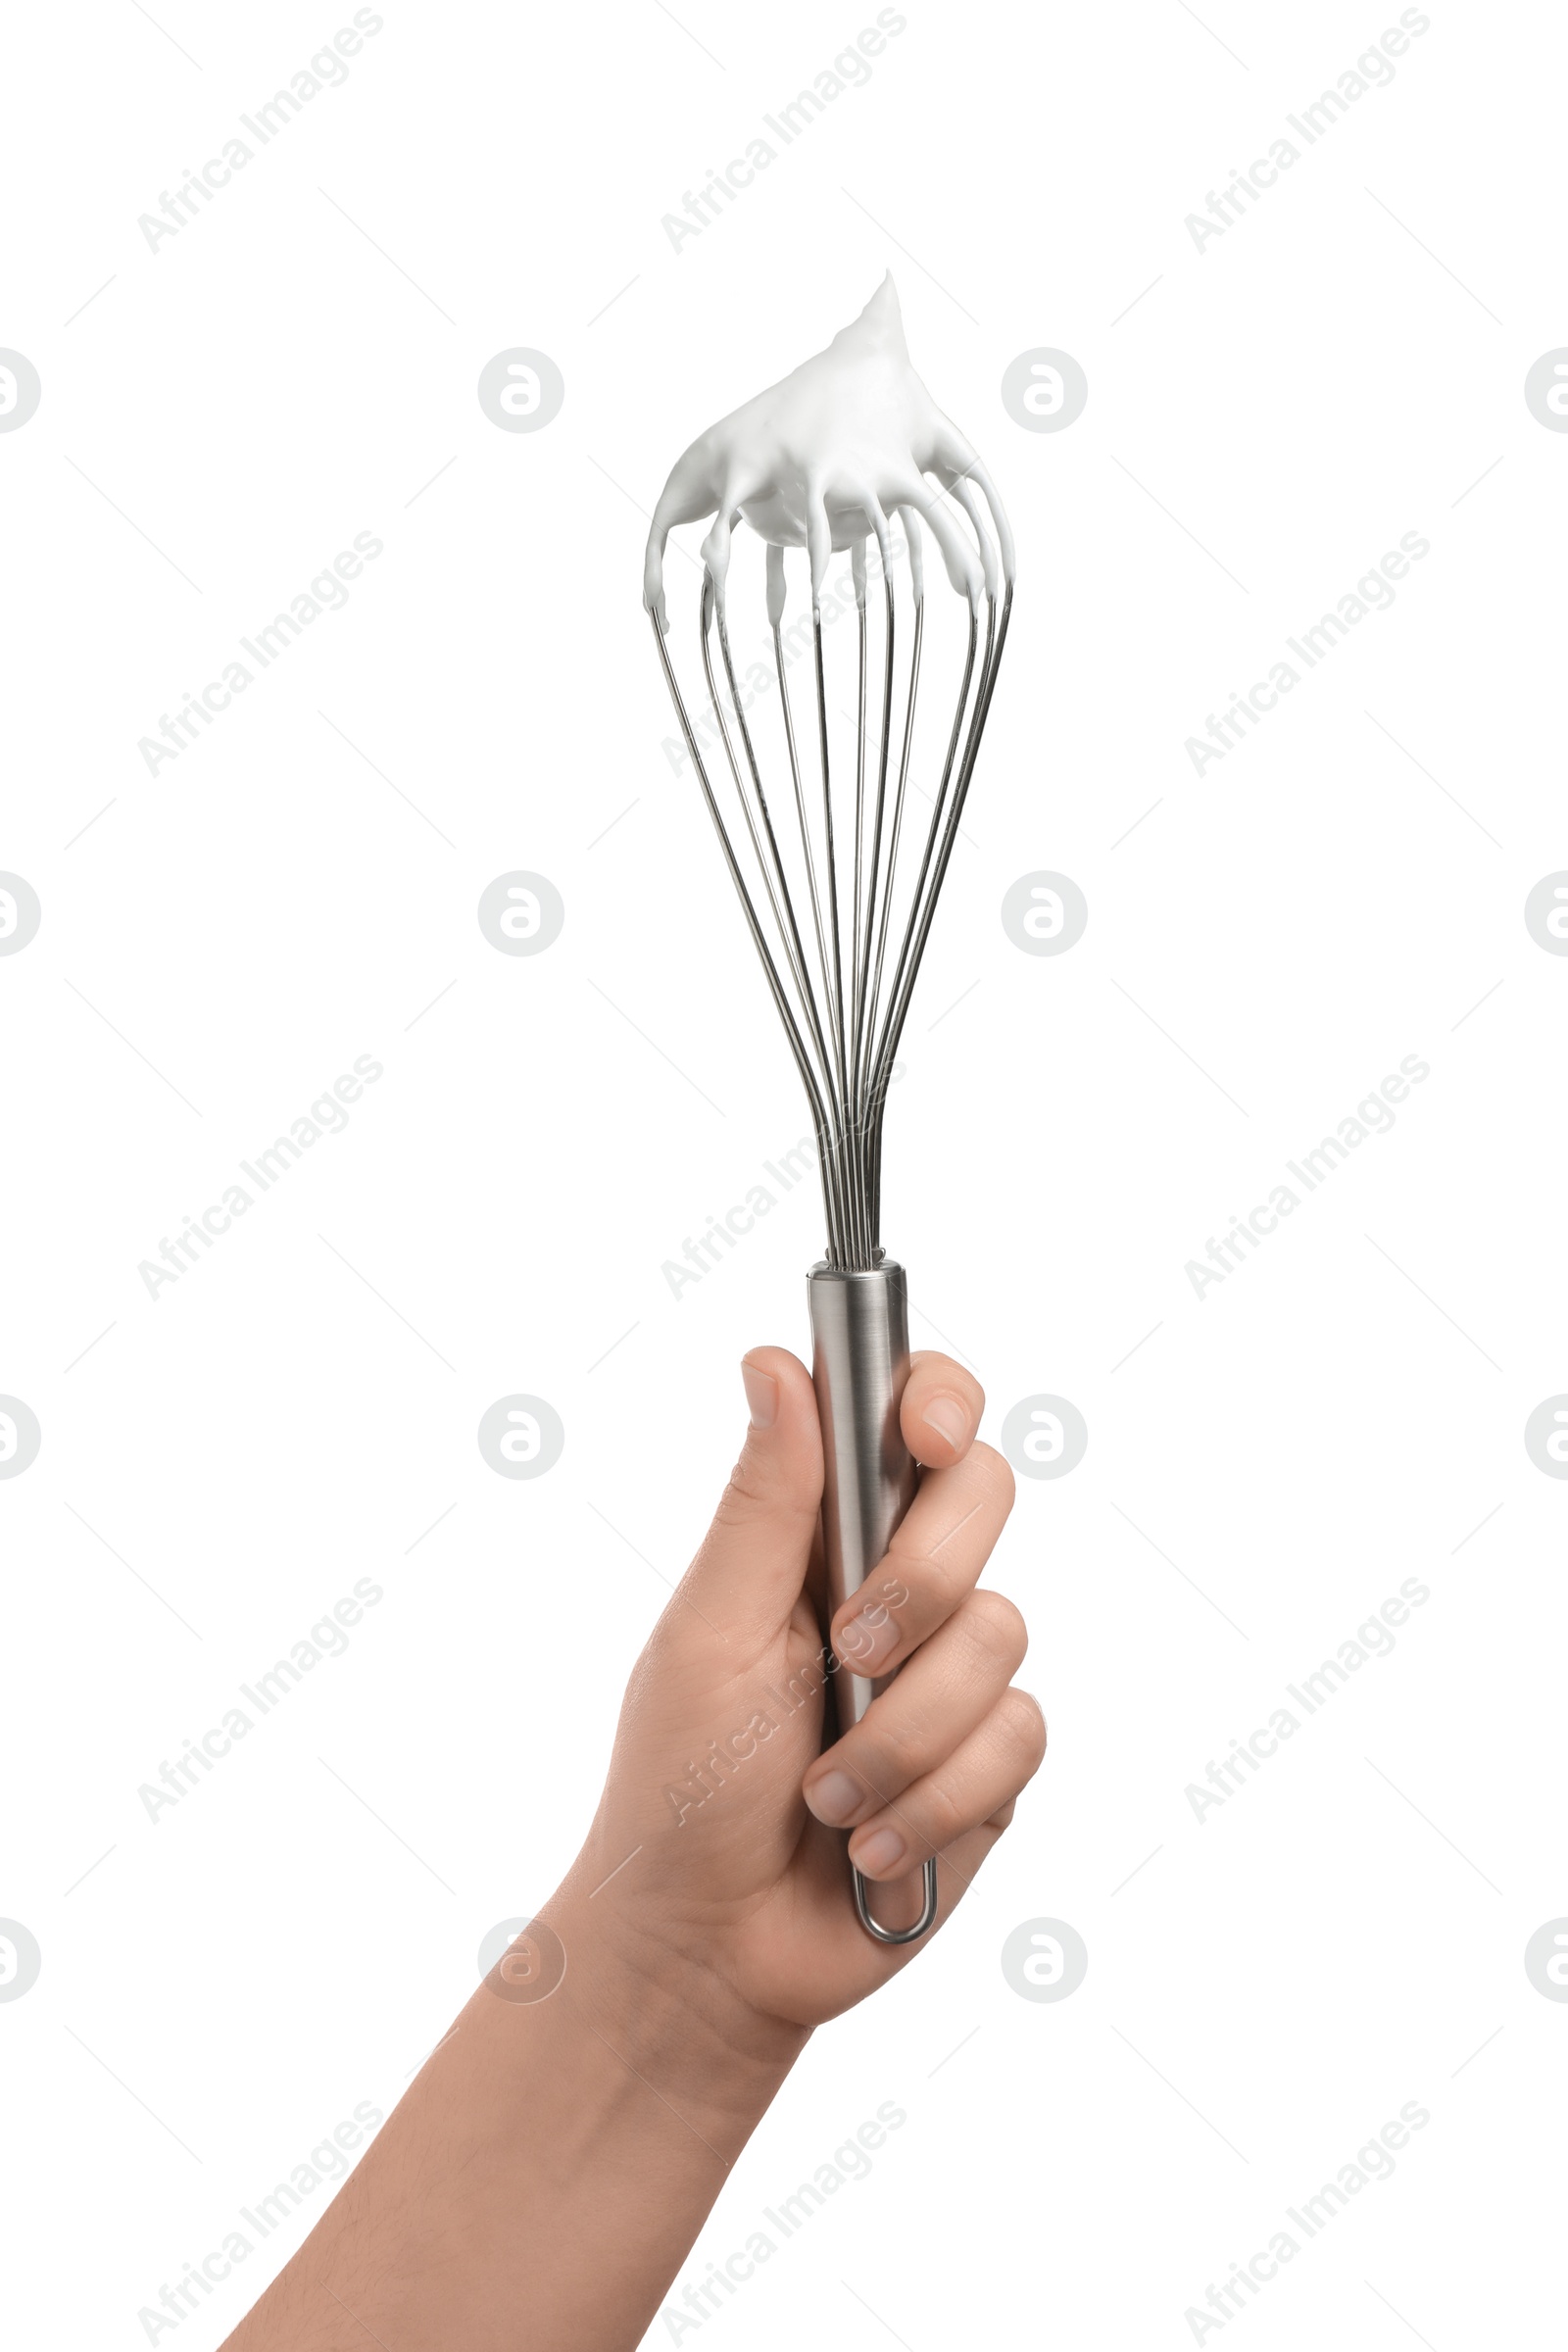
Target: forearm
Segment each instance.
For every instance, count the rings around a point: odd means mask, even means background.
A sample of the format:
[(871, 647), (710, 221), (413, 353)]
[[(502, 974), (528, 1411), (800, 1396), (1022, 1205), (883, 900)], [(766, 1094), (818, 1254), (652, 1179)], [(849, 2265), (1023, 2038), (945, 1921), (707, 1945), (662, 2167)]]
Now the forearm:
[(806, 2040), (804, 2031), (760, 2022), (714, 1980), (667, 1959), (630, 1961), (612, 1948), (589, 1899), (569, 1884), (546, 1911), (565, 1952), (565, 1975), (547, 1998), (514, 1998), (482, 1984), (311, 2237), (229, 2342), (229, 2352), (361, 2352), (376, 2336), (404, 2352), (615, 2352), (638, 2344), (733, 2163)]

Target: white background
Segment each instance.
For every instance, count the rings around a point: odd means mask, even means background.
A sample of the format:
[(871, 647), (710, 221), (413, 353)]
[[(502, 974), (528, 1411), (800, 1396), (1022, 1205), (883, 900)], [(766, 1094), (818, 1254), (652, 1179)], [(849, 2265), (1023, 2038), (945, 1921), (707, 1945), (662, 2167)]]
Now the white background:
[[(993, 1401), (1063, 1394), (1087, 1416), (1088, 1455), (1063, 1481), (1027, 1481), (990, 1576), (1026, 1609), (1053, 1754), (970, 1900), (892, 1989), (816, 2039), (725, 2187), (682, 2281), (728, 2252), (884, 2100), (908, 2114), (876, 2161), (699, 2332), (704, 2345), (1188, 2344), (1186, 2313), (1410, 2100), (1431, 2123), (1220, 2334), (1276, 2346), (1523, 2343), (1556, 2308), (1565, 2009), (1526, 1981), (1526, 1938), (1568, 1907), (1562, 1857), (1563, 1490), (1525, 1455), (1525, 1415), (1568, 1384), (1560, 1344), (1564, 964), (1526, 934), (1525, 893), (1562, 864), (1563, 441), (1525, 408), (1526, 368), (1562, 342), (1561, 20), (1544, 8), (1452, 6), (1243, 220), (1199, 252), (1185, 223), (1398, 17), (1361, 1), (978, 10), (916, 0), (871, 73), (678, 253), (660, 222), (874, 20), (874, 11), (403, 6), (330, 88), (156, 253), (136, 225), (352, 14), (99, 4), (12, 25), (3, 162), (9, 255), (0, 337), (40, 370), (38, 414), (0, 445), (7, 693), (0, 862), (40, 894), (39, 935), (0, 968), (8, 1114), (1, 1386), (39, 1416), (39, 1458), (0, 1490), (8, 1821), (0, 1907), (39, 1940), (39, 1982), (1, 2012), (9, 2336), (33, 2348), (142, 2344), (138, 2314), (363, 2100), (385, 2110), (472, 1985), (479, 1938), (556, 1885), (590, 1814), (625, 1672), (703, 1528), (740, 1436), (742, 1348), (805, 1338), (804, 1273), (822, 1238), (808, 1184), (677, 1301), (660, 1267), (806, 1129), (797, 1087), (672, 733), (639, 598), (644, 511), (697, 429), (822, 344), (894, 268), (915, 366), (995, 472), (1020, 546), (1013, 634), (889, 1118), (886, 1240), (910, 1268), (916, 1344), (960, 1348)], [(350, 1640), (180, 1803), (150, 1822), (136, 1792), (363, 1577), (384, 1592)], [(1198, 777), (1183, 746), (1408, 531), (1432, 552), (1238, 750)], [(136, 1268), (363, 1054), (385, 1074), (301, 1164), (155, 1301)], [(1183, 1269), (1409, 1054), (1431, 1077), (1241, 1269), (1199, 1300)], [(151, 777), (136, 745), (363, 531), (384, 554), (194, 745)], [(1411, 1576), (1431, 1598), (1253, 1781), (1199, 1822), (1184, 1791)], [(537, 1483), (497, 1479), (474, 1444), (479, 1413), (514, 1390), (555, 1403), (566, 1449)], [(537, 958), (497, 955), (474, 919), (482, 887), (513, 867), (554, 880), (566, 927)], [(1067, 956), (1024, 956), (1000, 926), (1004, 890), (1038, 867), (1074, 877), (1091, 917)], [(567, 397), (545, 431), (499, 432), (474, 397), (483, 363), (517, 344), (553, 357)], [(1090, 404), (1064, 433), (1024, 432), (1001, 406), (1004, 368), (1039, 345), (1080, 360)], [(1069, 2001), (1026, 2003), (1000, 1972), (1007, 1933), (1038, 1916), (1071, 1922), (1091, 1961)], [(300, 2238), (324, 2190), (162, 2343), (216, 2346)]]

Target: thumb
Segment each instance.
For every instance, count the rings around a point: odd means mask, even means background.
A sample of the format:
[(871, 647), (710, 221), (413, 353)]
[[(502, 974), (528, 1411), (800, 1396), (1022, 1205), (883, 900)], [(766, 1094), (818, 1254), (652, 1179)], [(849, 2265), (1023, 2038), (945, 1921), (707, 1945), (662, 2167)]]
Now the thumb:
[(741, 1366), (750, 1417), (744, 1448), (718, 1504), (711, 1526), (680, 1591), (719, 1632), (750, 1629), (770, 1634), (789, 1616), (805, 1582), (819, 1512), (823, 1478), (821, 1443), (814, 1390), (805, 1364), (783, 1348), (760, 1348), (749, 1351)]

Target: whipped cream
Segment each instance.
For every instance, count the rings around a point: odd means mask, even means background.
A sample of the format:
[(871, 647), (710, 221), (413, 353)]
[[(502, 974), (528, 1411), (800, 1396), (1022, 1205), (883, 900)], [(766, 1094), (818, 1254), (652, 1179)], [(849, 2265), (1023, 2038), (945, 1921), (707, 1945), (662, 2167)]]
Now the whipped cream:
[[(997, 492), (969, 443), (934, 403), (909, 362), (894, 281), (888, 274), (861, 313), (821, 352), (705, 430), (675, 464), (657, 506), (645, 557), (644, 604), (668, 632), (662, 563), (671, 527), (715, 516), (701, 551), (722, 610), (733, 522), (742, 517), (771, 548), (808, 547), (814, 605), (834, 551), (858, 550), (874, 535), (886, 564), (889, 554), (888, 516), (900, 512), (916, 548), (919, 517), (930, 525), (952, 585), (976, 609), (982, 593), (992, 596), (1014, 576), (1013, 539)], [(974, 536), (958, 522), (954, 503), (967, 515)], [(770, 558), (770, 588), (780, 566)]]

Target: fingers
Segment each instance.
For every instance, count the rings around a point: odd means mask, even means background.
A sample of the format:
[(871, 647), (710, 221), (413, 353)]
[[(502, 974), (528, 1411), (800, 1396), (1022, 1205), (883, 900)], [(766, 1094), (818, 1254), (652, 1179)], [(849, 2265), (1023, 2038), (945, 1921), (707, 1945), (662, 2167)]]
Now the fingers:
[[(722, 1497), (711, 1528), (681, 1587), (681, 1594), (715, 1629), (776, 1624), (801, 1592), (822, 1495), (822, 1455), (815, 1394), (807, 1367), (787, 1349), (763, 1347), (750, 1350), (741, 1367), (751, 1424), (740, 1459)], [(945, 1470), (968, 1451), (985, 1401), (978, 1383), (959, 1365), (940, 1353), (922, 1352), (913, 1358), (901, 1408), (906, 1441), (917, 1459), (932, 1469)]]
[(710, 1532), (679, 1589), (679, 1595), (719, 1635), (750, 1628), (775, 1627), (790, 1611), (803, 1587), (822, 1494), (822, 1452), (814, 1391), (806, 1366), (787, 1349), (765, 1347), (750, 1350), (741, 1369), (750, 1422), (742, 1453), (717, 1507)]
[(862, 1721), (849, 1730), (808, 1773), (802, 1790), (811, 1814), (829, 1826), (847, 1828), (869, 1821), (937, 1768), (988, 1720), (1027, 1652), (1027, 1631), (1019, 1610), (1001, 1593), (983, 1590), (972, 1592), (910, 1660), (906, 1668), (873, 1701)]
[(917, 1461), (929, 1468), (947, 1468), (958, 1460), (970, 1447), (984, 1408), (984, 1393), (977, 1379), (951, 1358), (934, 1350), (914, 1353), (901, 1403), (901, 1427), (905, 1442)]
[(856, 1829), (848, 1846), (851, 1861), (867, 1879), (880, 1880), (902, 1877), (968, 1834), (995, 1820), (1035, 1775), (1046, 1753), (1046, 1725), (1038, 1703), (1024, 1690), (1006, 1690), (982, 1723), (946, 1759)]
[(1015, 1483), (1005, 1459), (987, 1445), (977, 1444), (952, 1468), (928, 1470), (880, 1565), (835, 1616), (830, 1634), (840, 1663), (858, 1676), (873, 1680), (892, 1672), (949, 1617), (977, 1582), (1011, 1508)]

